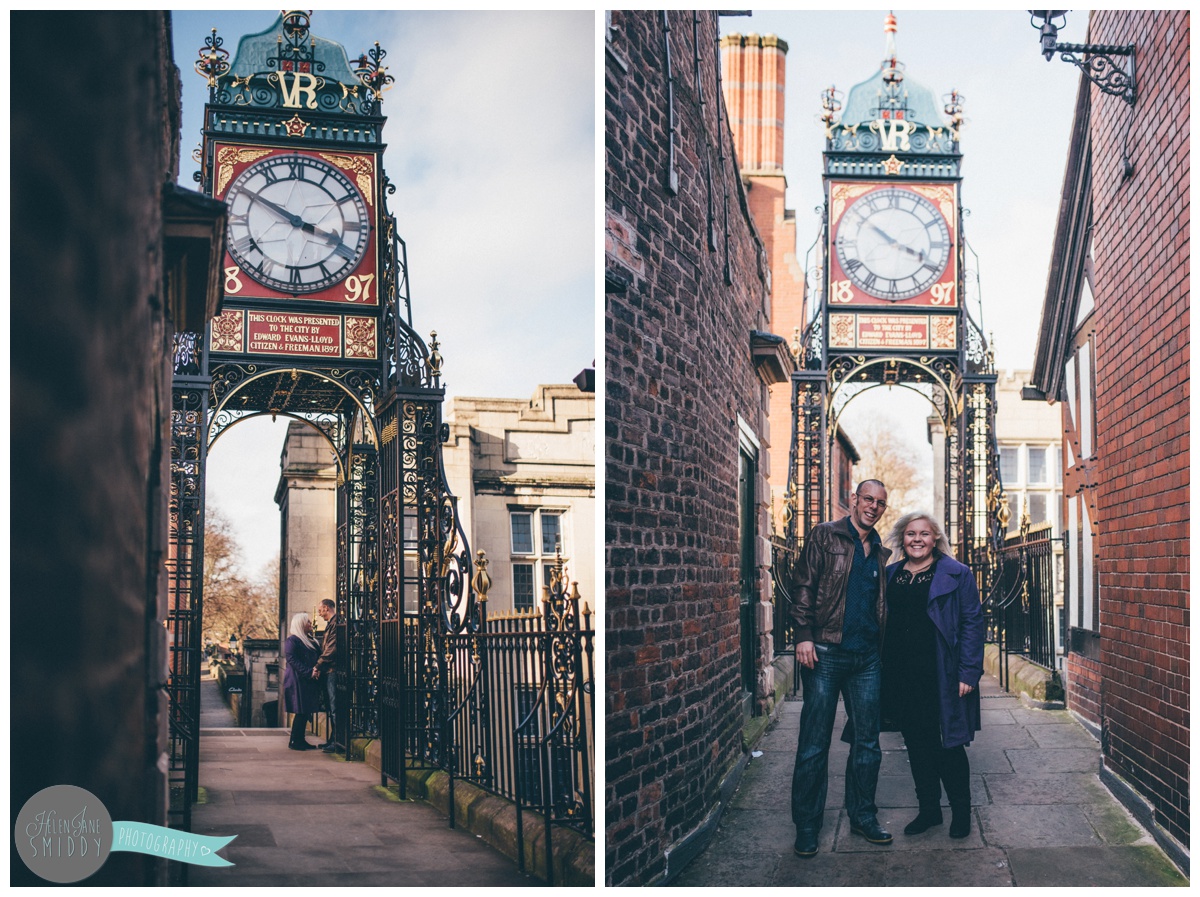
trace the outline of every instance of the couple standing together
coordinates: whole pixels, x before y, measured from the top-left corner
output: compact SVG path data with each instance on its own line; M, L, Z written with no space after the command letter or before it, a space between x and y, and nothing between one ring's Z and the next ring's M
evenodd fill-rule
M851 744L845 775L845 805L851 832L877 844L890 844L893 837L878 824L875 794L882 755L878 740L882 718L901 731L907 749L919 807L918 816L904 828L905 834L918 834L943 823L941 801L943 785L952 813L949 836L965 838L970 832L969 767L965 749L980 726L979 682L982 672L984 621L973 572L951 556L949 545L937 522L926 512L907 513L896 522L887 542L900 559L887 566L883 542L874 528L887 507L887 488L877 480L864 480L851 498L849 517L815 526L805 543L793 589L796 654L803 683L803 706L791 797L796 855L806 858L816 855L827 793L828 757L839 693L844 700L848 721L841 738Z

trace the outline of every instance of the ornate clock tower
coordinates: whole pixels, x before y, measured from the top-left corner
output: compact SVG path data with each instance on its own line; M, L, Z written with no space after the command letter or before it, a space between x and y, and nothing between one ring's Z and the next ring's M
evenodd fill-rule
M945 428L944 482L940 486L947 533L963 560L984 571L991 570L997 534L990 510L1000 492L994 436L995 376L983 336L966 310L960 192L962 97L953 91L937 104L931 91L907 76L895 47L896 18L889 14L885 20L886 54L877 73L852 88L844 99L833 87L823 92L825 219L820 289L804 336L795 391L791 486L798 526L805 532L828 514L830 503L827 466L840 414L853 397L879 385L908 386L927 396Z
M333 740L345 750L356 739L379 739L384 774L403 783L404 749L428 762L447 763L453 748L448 732L444 638L479 632L483 612L473 584L470 551L444 476L441 365L436 336L427 347L412 327L405 248L385 201L392 189L382 168L383 138L382 93L391 83L379 45L352 61L340 44L312 35L308 13L289 10L264 31L241 38L233 58L214 29L194 66L209 84L197 178L204 192L225 202L228 218L221 313L204 332L176 336L172 426L172 473L167 574L169 600L172 822L186 827L196 794L205 468L208 449L228 427L255 415L287 416L305 422L325 436L337 465L337 619L339 646ZM282 572L281 633L292 613L313 608L286 606L286 568ZM427 698L423 705L402 698L416 690ZM458 670L474 683L479 670Z

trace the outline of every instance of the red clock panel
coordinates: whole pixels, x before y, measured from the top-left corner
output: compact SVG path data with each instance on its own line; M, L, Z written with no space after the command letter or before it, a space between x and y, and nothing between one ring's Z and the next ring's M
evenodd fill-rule
M216 144L214 152L214 196L225 200L229 210L224 270L227 299L282 299L378 306L376 229L377 177L375 155L331 150L297 150L248 145Z
M955 185L884 182L834 182L830 184L829 305L831 309L850 306L946 308L958 308L957 233L957 197Z

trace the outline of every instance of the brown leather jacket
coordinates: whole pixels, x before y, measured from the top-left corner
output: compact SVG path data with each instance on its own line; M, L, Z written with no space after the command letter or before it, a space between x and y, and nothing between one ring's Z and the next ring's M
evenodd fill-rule
M338 619L336 614L327 621L324 633L321 653L314 668L322 675L332 670L336 662L337 648L337 639L336 626Z
M846 587L853 560L854 542L858 535L848 516L837 521L821 523L812 530L804 547L793 584L791 615L796 625L795 638L797 643L808 641L830 644L841 644L844 620ZM881 641L886 621L885 582L886 551L876 537L871 542L871 552L878 566L877 614Z

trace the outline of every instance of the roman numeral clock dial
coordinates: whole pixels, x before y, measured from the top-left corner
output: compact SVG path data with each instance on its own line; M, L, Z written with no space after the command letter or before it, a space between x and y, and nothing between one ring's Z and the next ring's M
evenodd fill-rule
M898 187L886 187L863 195L848 208L838 224L835 245L838 260L845 274L857 288L872 296L886 300L899 301L916 296L927 290L940 279L950 259L951 239L947 222L934 204L916 192Z
M225 197L229 208L228 227L228 250L243 272L262 285L278 291L296 294L315 293L334 285L354 271L366 251L370 231L366 205L356 186L335 166L313 156L292 154L271 156L250 166L235 179Z

